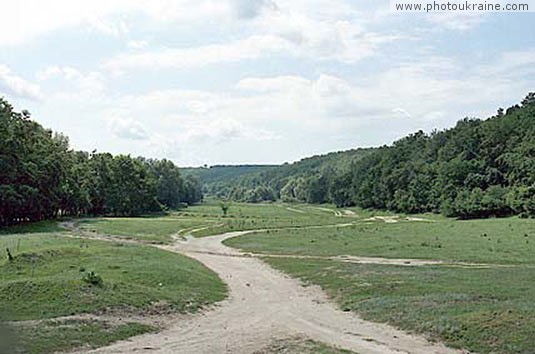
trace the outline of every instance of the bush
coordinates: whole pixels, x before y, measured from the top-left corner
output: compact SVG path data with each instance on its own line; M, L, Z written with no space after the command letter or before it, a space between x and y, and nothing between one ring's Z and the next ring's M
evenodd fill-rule
M82 279L85 282L91 285L100 286L104 285L103 284L103 280L101 276L92 271L87 273L86 273Z

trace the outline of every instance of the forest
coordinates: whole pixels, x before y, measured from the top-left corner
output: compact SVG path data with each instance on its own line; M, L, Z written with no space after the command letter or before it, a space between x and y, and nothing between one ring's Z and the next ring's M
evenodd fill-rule
M374 150L370 149L356 149L331 153L309 157L292 164L287 163L278 166L272 165L216 166L186 169L185 173L192 174L200 179L205 194L221 198L254 203L256 202L282 200L288 202L324 203L329 201L328 192L328 181L343 171L347 171L353 162ZM314 184L315 188L311 188Z
M192 176L183 178L178 168L171 161L140 158L134 158L127 155L114 156L108 153L76 151L70 149L68 137L44 128L32 119L28 111L16 112L7 101L0 99L0 227L22 222L43 220L65 215L73 216L89 214L94 215L105 215L130 216L180 207L181 203L194 204L202 199L200 182Z
M203 186L207 192L235 200L253 202L276 200L316 203L330 202L340 207L355 206L409 213L433 212L461 218L475 218L512 215L535 216L535 93L529 93L520 103L505 110L500 108L495 115L485 120L472 118L462 119L452 128L427 134L420 130L389 145L371 149L359 149L313 157L267 170L241 176L236 180L222 180Z
M27 111L16 112L6 100L0 100L0 219L0 225L54 218L61 215L118 215L129 216L175 208L202 200L204 193L225 199L249 202L273 201L319 203L332 203L339 207L352 206L408 213L432 212L462 218L475 218L512 215L535 216L535 93L529 93L520 103L505 110L500 108L495 115L485 120L470 118L462 119L452 128L427 134L420 130L387 146L351 150L310 157L294 163L277 166L264 165L218 166L186 169L182 171L170 161L103 153L70 150L68 137L44 128L33 120Z

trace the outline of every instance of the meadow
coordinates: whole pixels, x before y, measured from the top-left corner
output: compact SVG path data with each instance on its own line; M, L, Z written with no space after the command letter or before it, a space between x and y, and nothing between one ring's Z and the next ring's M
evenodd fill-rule
M331 205L285 204L281 203L257 204L233 203L225 217L218 202L213 201L166 214L129 218L84 218L73 221L76 228L68 230L51 221L18 226L0 232L0 249L10 248L13 260L3 257L0 261L0 315L19 335L17 348L26 353L44 353L102 346L118 340L161 329L153 321L141 319L162 318L179 313L193 313L225 298L227 294L226 286L215 274L196 261L153 247L187 236L203 237L236 230L259 230L253 233L225 240L226 245L257 254L270 265L308 284L317 284L345 311L352 311L369 320L381 322L443 342L450 346L481 353L530 353L535 346L535 309L535 224L533 220L515 217L463 221L431 214L409 216L354 208L338 209ZM257 353L347 353L307 340L282 340ZM443 264L415 266L349 262L341 256L353 256L433 260L441 260ZM81 238L83 232L101 237L97 239ZM109 321L120 313L122 321Z
M308 284L320 285L344 311L354 311L367 320L385 322L408 331L424 334L429 338L442 341L451 346L481 353L530 353L535 346L535 311L531 305L535 298L535 222L529 219L507 218L479 220L457 220L434 215L420 215L408 220L405 216L381 218L370 217L367 212L354 211L358 216L352 225L344 227L282 230L250 234L226 240L225 244L247 251L266 255L262 258L272 266ZM351 263L324 257L341 255L375 257L442 260L445 264L417 266ZM310 257L293 259L294 255Z
M326 256L344 255L393 258L410 258L440 260L456 262L461 261L476 263L523 264L535 264L535 224L532 219L510 218L499 218L480 220L456 220L433 215L419 215L413 222L402 217L387 219L391 222L385 222L380 219L370 221L369 217L364 216L352 219L353 225L335 227L327 230L320 228L313 229L273 230L268 233L255 233L227 240L226 245L257 253Z
M270 229L325 225L333 225L339 223L341 219L335 215L335 208L331 206L318 207L303 205L287 205L279 203L261 204L234 203L230 205L228 215L224 217L219 202L211 201L164 215L126 218L94 218L78 220L77 224L82 230L91 231L101 234L116 236L150 243L163 244L172 242L174 236L185 236L190 234L197 237L213 235L232 231L245 230Z
M8 321L19 334L18 343L13 345L8 352L46 353L67 350L77 347L96 347L146 332L158 330L152 323L137 321L139 317L148 318L175 313L191 313L226 298L227 288L215 274L199 263L186 257L148 246L127 243L92 240L79 238L49 222L2 231L0 246L2 250L9 248L13 260L3 257L0 261L0 320ZM121 321L108 321L107 317L121 316Z

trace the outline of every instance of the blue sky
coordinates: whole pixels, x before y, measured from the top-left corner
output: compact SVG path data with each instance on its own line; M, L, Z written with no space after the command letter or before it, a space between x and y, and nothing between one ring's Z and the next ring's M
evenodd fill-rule
M460 13L404 14L390 12L388 1L304 0L180 0L4 1L0 20L0 93L19 109L28 109L39 123L68 135L74 148L171 159L181 166L226 163L277 163L294 160L314 154L357 147L383 145L414 131L449 127L464 116L487 117L497 109L517 103L530 91L535 90L535 13Z

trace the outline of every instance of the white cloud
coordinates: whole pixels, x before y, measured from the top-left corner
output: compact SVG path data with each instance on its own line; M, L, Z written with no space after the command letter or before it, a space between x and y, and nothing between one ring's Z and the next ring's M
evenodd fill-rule
M315 84L314 88L317 93L322 97L328 97L344 95L350 92L351 88L348 82L340 78L331 75L321 74Z
M426 20L433 24L440 26L442 28L449 30L453 30L461 32L467 31L477 27L484 22L486 14L478 12L441 12L426 14Z
M107 81L105 77L102 73L95 71L87 72L83 72L75 68L68 66L58 67L60 66L50 66L39 71L36 76L40 82L44 82L54 80L59 80L61 88L57 90L54 94L64 98L85 97L90 96L95 97L105 95L107 88Z
M43 1L39 0L19 0L2 3L2 10L0 14L0 45L16 45L63 28L84 27L90 30L117 37L129 33L129 26L123 18L147 18L160 24L165 23L196 23L201 25L205 24L207 19L216 18L220 21L230 21L238 17L250 18L260 14L263 8L270 7L271 2L267 0L244 1L240 0L149 0L96 0L88 1L54 0Z
M494 112L497 106L518 101L529 89L530 81L523 75L525 66L530 66L529 52L518 52L496 58L486 66L474 67L469 63L434 56L405 61L380 73L361 76L355 82L329 72L308 77L298 75L288 75L260 77L245 77L229 88L216 91L173 89L149 91L143 94L122 95L115 97L94 95L88 90L74 100L70 100L72 109L64 114L72 117L84 102L97 102L100 106L83 121L88 125L93 117L109 117L109 136L102 140L107 142L100 149L158 157L170 157L183 165L224 162L244 162L277 161L294 158L316 152L366 145L385 143L419 129L429 130L449 126L466 115L484 117ZM42 77L48 80L69 78L74 81L83 73L73 68L53 67L43 70ZM76 136L78 122L72 122L75 141L82 139L89 133L100 137L99 129ZM60 110L65 108L65 100L58 100L55 94L49 104L56 104ZM499 77L484 75L489 72L500 73Z
M483 75L488 76L493 76L497 78L501 78L513 75L526 76L535 75L535 49L529 49L521 51L513 51L502 53L499 63L493 63L480 66L478 71Z
M272 140L276 138L276 136L268 131L261 129L255 129L235 119L218 119L211 121L208 125L201 122L195 123L185 127L186 132L182 137L183 141L196 142L210 140L216 143L228 142L233 139L252 139L257 141L266 140Z
M395 113L399 116L404 118L408 118L408 119L412 118L410 114L405 110L401 108L395 108L391 111L394 113Z
M263 11L268 10L273 11L278 10L278 6L274 1L268 0L232 0L232 4L235 12L238 18L248 19L252 19L260 16Z
M243 90L246 90L260 92L271 92L297 90L301 91L305 87L310 85L311 81L305 78L298 76L277 76L279 77L257 78L246 78L242 79L237 83L236 88Z
M129 140L149 140L149 135L147 131L141 123L135 120L128 118L115 117L110 120L109 127L112 133L117 137Z
M364 17L343 1L333 1L315 0L310 3L297 1L247 0L230 0L220 2L219 14L206 15L210 13L206 8L205 18L220 17L222 22L231 17L228 13L234 13L239 18L250 20L237 26L245 35L229 40L220 40L216 43L182 47L169 47L158 50L130 52L123 53L106 62L105 66L117 72L133 68L176 68L181 69L202 67L207 65L252 60L276 54L315 60L333 60L345 63L353 63L375 54L381 46L403 37L396 33L385 33L368 31L363 27Z
M485 116L486 110L518 99L528 91L535 64L533 51L478 56L476 49L466 49L470 61L447 58L457 47L456 43L445 43L453 37L444 28L465 31L481 23L487 17L466 17L464 21L445 15L402 17L395 21L394 16L371 11L381 5L370 0L368 5L348 0L98 0L92 2L51 0L46 2L21 0L20 5L10 1L0 14L0 44L27 44L18 48L9 48L10 68L20 59L24 68L44 67L36 76L38 86L15 75L6 67L0 66L0 87L27 96L42 96L42 90L48 98L29 107L46 126L65 131L80 148L127 152L157 157L176 157L181 163L206 162L280 161L332 149L384 143L417 129L448 126L465 114ZM27 55L28 39L43 39L33 56ZM61 41L65 45L52 54L44 47ZM82 58L71 50L81 44L86 48ZM85 34L96 32L112 38ZM505 50L496 45L495 53ZM416 33L420 42L412 42Z
M11 69L5 65L0 65L0 93L3 93L9 95L36 100L40 100L43 96L40 88L38 85L28 81L12 73Z
M272 36L254 36L247 38L223 44L214 44L190 48L182 48L164 49L159 51L147 52L126 53L118 56L108 61L104 66L115 71L119 71L130 68L173 68L184 69L201 67L207 65L241 61L247 59L254 59L258 58L264 54L272 52L279 52L290 49L289 43L284 39Z
M120 11L127 2L112 0L95 0L90 2L80 1L58 0L43 1L35 0L20 0L16 1L3 2L0 14L0 45L8 45L19 44L35 38L40 35L54 31L62 28L83 25L98 30L110 31L110 24L106 25L102 21L112 14Z
M398 36L359 32L356 27L347 22L334 23L334 28L324 31L319 30L313 26L314 30L299 29L299 31L274 34L255 35L242 39L216 44L184 48L168 48L156 51L150 51L130 53L124 53L106 62L105 67L113 71L120 72L126 69L139 68L167 68L186 69L202 67L208 65L230 63L256 59L274 54L281 54L296 57L312 58L322 60L335 60L347 63L354 63L366 57L373 55L381 44L390 42L399 38Z
M129 28L123 20L113 20L98 18L96 18L88 21L90 31L93 31L114 37L120 37L127 34L129 32Z
M354 63L377 52L381 45L394 41L401 38L401 34L388 31L372 31L368 29L370 10L366 4L361 4L357 6L349 1L340 0L336 1L322 0L281 0L277 2L278 7L277 11L271 11L266 13L256 21L257 30L282 37L292 41L299 51L299 55L305 57L324 60L335 60L347 63Z
M144 40L131 40L127 42L127 47L131 49L138 50L143 49L148 46L148 42Z

